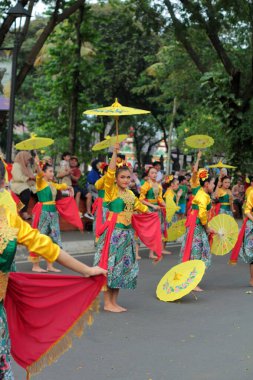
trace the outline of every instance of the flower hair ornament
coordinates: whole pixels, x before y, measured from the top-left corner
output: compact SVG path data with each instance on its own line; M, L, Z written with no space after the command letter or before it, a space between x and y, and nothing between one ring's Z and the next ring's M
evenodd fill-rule
M172 180L173 182L174 176L172 174L170 175L168 175L165 180L165 182L166 184L171 182Z
M108 163L104 162L101 162L100 165L99 169L102 173L107 166L108 168Z
M209 176L208 170L206 169L199 169L198 174L199 179L201 179L203 181L207 180Z

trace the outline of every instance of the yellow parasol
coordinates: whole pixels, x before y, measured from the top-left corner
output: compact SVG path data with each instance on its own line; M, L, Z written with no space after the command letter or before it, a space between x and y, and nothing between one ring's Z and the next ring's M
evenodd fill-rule
M119 103L117 98L116 98L114 103L109 107L97 108L98 109L88 110L83 113L87 115L106 116L111 116L115 118L116 126L116 134L118 137L118 126L119 116L126 116L144 114L148 114L151 112L150 111L133 108L123 106Z
M215 230L216 232L213 237L213 241L211 247L211 252L216 255L224 255L230 252L234 247L236 243L238 236L238 225L235 220L235 219L228 215L224 214L219 214L211 219L209 223L209 227Z
M170 223L172 219L175 214L180 208L181 207L177 206L173 199L166 199L166 219L168 223Z
M187 219L182 219L172 224L167 230L168 238L167 237L166 241L174 241L181 237L181 236L185 234L186 230L185 224L186 220Z
M214 139L211 137L207 135L194 135L187 137L185 140L186 145L187 145L190 147L198 149L202 149L207 148L213 145L214 143Z
M217 164L212 165L208 165L209 168L225 168L236 169L236 167L234 166L229 165L225 164L220 160Z
M165 302L171 302L181 298L188 294L198 285L202 278L205 272L205 264L200 260L192 260L179 264L170 269L160 281L157 287L156 294L158 299Z
M129 135L123 134L122 135L114 136L106 136L105 140L102 141L93 146L92 149L94 151L102 150L114 145L115 145L116 142L120 142L119 143L125 140L128 136Z
M52 145L54 142L54 140L50 138L38 137L34 134L31 134L31 138L23 141L15 145L15 148L18 150L35 150L39 149Z

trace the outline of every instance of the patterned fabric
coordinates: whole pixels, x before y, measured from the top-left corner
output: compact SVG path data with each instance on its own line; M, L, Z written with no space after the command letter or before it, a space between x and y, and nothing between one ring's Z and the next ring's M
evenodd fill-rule
M14 380L13 374L11 368L10 342L7 321L5 311L3 306L3 302L1 302L0 305L0 380Z
M245 263L249 264L253 264L253 222L250 220L248 220L246 224L246 227L243 242L242 247L240 251L240 256Z
M38 227L38 229L40 233L48 236L53 240L53 242L60 246L62 249L62 244L59 225L59 217L58 212L52 212L44 211L42 210L40 219Z
M195 227L192 245L190 260L202 260L205 264L206 268L208 268L211 264L211 256L210 247L207 234L206 233L204 228L201 224L197 224ZM182 261L183 253L184 253L186 240L189 228L187 228L187 231L184 237L180 252L180 262Z
M115 228L112 234L111 238L109 254L108 267L107 284L109 288L116 289L122 288L123 289L135 289L137 284L137 278L139 270L138 262L136 260L134 233L133 229L121 229ZM100 236L97 245L97 251L94 258L94 265L98 265L101 256L101 252L103 248L105 239L106 232Z

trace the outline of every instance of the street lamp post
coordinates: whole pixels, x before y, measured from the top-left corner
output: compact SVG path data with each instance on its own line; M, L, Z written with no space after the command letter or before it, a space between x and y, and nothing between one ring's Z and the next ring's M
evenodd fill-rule
M16 78L17 65L18 51L19 50L20 38L22 34L22 18L30 17L30 13L24 8L19 0L18 3L13 7L8 10L8 15L15 17L14 36L14 44L12 62L11 85L9 116L7 135L6 158L6 160L9 164L11 161L12 152L13 130L14 123L15 105Z

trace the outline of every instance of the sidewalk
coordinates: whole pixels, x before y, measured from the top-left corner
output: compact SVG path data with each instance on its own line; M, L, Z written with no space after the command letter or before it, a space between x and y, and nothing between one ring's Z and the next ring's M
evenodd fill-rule
M95 252L93 232L84 231L82 234L80 231L66 231L61 233L64 250L71 254L80 254L91 253ZM23 246L18 246L16 258L16 262L26 259L28 255L27 249Z

